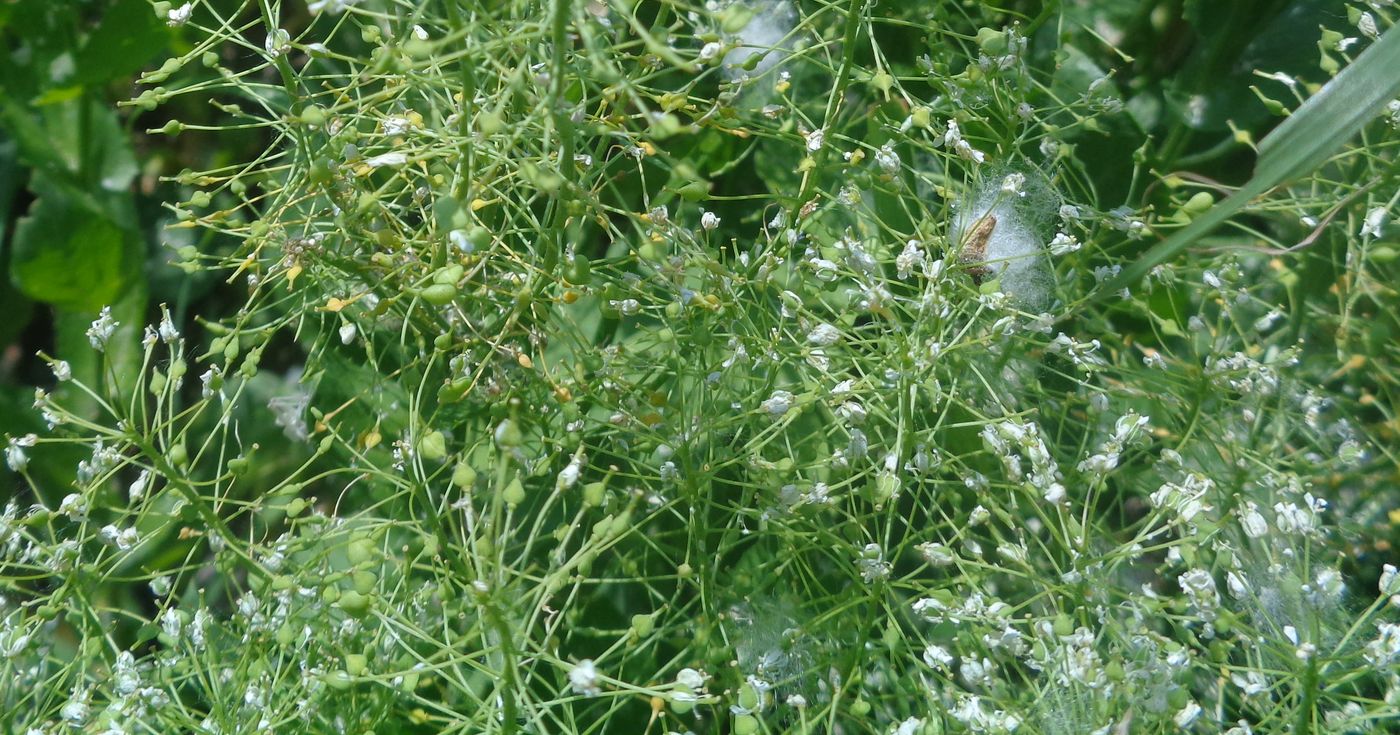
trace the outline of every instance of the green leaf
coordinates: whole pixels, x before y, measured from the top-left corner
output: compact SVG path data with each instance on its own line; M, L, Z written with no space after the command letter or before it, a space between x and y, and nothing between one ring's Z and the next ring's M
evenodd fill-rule
M1260 142L1258 160L1253 177L1237 191L1149 250L1112 280L1090 295L1091 300L1104 298L1134 284L1155 267L1175 256L1193 242L1227 220L1258 196L1273 188L1311 172L1325 163L1392 99L1400 94L1400 48L1400 31L1394 26Z
M74 84L101 84L114 79L131 76L141 69L154 55L165 48L169 39L169 31L152 12L150 3L145 0L119 0L102 18L75 56L75 75L67 82Z
M116 301L132 281L139 263L139 244L131 233L105 214L76 205L60 196L47 194L36 201L28 215L20 219L14 232L10 268L11 280L20 291L31 298L76 311L93 312Z
M1262 140L1259 147L1259 158L1254 177L1268 182L1268 188L1311 172L1324 163L1343 145L1356 135L1366 123L1373 119L1381 108L1400 92L1400 31L1393 27Z

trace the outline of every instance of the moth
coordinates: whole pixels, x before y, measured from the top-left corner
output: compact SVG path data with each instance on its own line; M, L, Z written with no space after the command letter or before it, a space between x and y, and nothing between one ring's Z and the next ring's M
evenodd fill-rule
M962 246L959 251L959 261L971 266L967 269L975 284L979 285L991 274L992 270L985 262L988 242L997 224L997 219L992 213L987 213L976 221L963 239Z

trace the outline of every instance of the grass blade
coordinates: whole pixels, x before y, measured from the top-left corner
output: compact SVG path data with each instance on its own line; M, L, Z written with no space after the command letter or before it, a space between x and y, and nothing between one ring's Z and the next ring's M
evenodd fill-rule
M1101 299L1136 283L1153 268L1175 256L1192 242L1221 224L1247 205L1252 199L1275 187L1311 172L1324 163L1359 131L1390 100L1400 93L1400 32L1391 28L1259 143L1258 159L1253 177L1233 194L1152 248L1090 296L1090 301Z

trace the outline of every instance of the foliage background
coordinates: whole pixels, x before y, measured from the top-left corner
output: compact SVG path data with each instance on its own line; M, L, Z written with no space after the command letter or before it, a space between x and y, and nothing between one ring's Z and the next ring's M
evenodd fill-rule
M10 729L405 731L979 731L1212 730L1381 731L1397 713L1393 652L1364 648L1387 619L1385 565L1395 563L1395 225L1368 234L1371 213L1396 207L1396 112L1381 112L1327 165L1255 200L1228 228L1196 242L1123 299L1103 299L1100 283L1252 175L1258 141L1370 43L1396 16L1389 3L1263 0L1233 2L913 3L198 3L188 25L168 25L168 4L15 0L0 6L0 271L0 435L44 437L0 477L11 503L2 526L3 725ZM998 212L1001 247L1033 264L1023 293L1010 276L980 284L959 254L974 226L967 212ZM754 17L788 19L777 64L743 85L704 44L740 40ZM90 326L104 305L121 326L95 351ZM1025 177L1026 203L999 209L1008 174ZM1084 247L1050 260L1038 254L1059 230ZM913 278L897 274L908 241L922 243ZM1269 514L1268 535L1251 533L1252 507Z

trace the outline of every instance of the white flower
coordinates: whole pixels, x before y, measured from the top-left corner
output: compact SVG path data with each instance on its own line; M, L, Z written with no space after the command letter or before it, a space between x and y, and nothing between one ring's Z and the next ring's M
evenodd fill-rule
M1317 592L1325 598L1339 599L1345 591L1345 585L1341 575L1336 569L1324 568L1315 574L1314 585Z
M683 668L677 675L676 680L677 684L686 687L695 692L699 692L704 688L709 676L702 671L691 668Z
M109 523L100 530L99 535L103 541L115 547L120 551L129 551L139 540L138 532L133 528L121 529Z
M1231 681L1247 696L1253 696L1266 691L1269 687L1268 683L1263 674L1257 671L1251 670L1244 673L1235 673L1231 674Z
M1369 12L1363 12L1359 17L1356 24L1359 31L1366 37L1374 39L1378 37L1379 33L1378 27L1374 16Z
M134 656L128 651L121 651L113 668L113 687L116 694L121 697L127 697L136 692L140 687L140 677L137 671Z
M93 349L103 351L119 323L111 318L111 307L104 305L97 319L93 321L86 334Z
M265 51L269 58L275 59L278 58L290 50L290 33L284 29L279 28L266 35L264 46Z
M1203 619L1210 620L1215 619L1219 598L1214 579L1209 572L1201 569L1195 569L1178 576L1178 583L1186 593L1200 613Z
M711 231L717 228L721 221L721 219L712 212L706 211L701 215L701 227L707 231Z
M55 360L51 367L56 380L60 382L69 381L72 377L72 373L71 366L66 360Z
M821 323L811 330L807 336L807 341L811 344L824 347L831 346L840 341L842 336L840 330L831 324L825 323Z
M560 490L570 488L576 484L581 474L582 466L584 459L580 448L580 452L576 454L566 466L559 473L556 480L556 487Z
M821 149L824 143L824 139L825 133L824 129L816 129L806 134L805 138L806 142L806 146L809 151L815 152Z
M1179 728L1187 728L1201 715L1202 709L1195 701L1189 701L1186 706L1176 713L1173 720Z
M1394 565L1389 564L1385 564L1381 575L1380 575L1378 587L1381 595L1391 595L1400 594L1400 573Z
M578 694L589 697L598 696L601 692L598 682L598 674L594 662L590 659L584 659L575 664L569 672L568 677L572 690Z
M173 639L178 639L180 635L183 625L183 619L177 610L173 608L169 608L164 611L160 617L161 626L166 635Z
M346 323L339 328L338 333L342 344L348 345L353 342L357 334L357 328L355 324L351 323Z
M366 165L372 168L387 167L395 167L404 165L408 160L406 154L395 152L391 152L372 157L365 161Z
M25 449L34 446L37 442L37 436L33 433L17 438L9 438L5 451L7 465L13 472L22 472L27 467L28 459Z
M334 14L338 14L354 4L358 0L311 0L308 4L308 10L314 14L324 12L328 12Z
M924 252L921 248L919 241L910 239L896 259L897 274L900 279L907 279L916 266L924 261Z
M70 493L61 500L57 513L68 516L70 520L79 521L85 520L87 516L87 505L86 501L81 494L75 493Z
M925 649L922 657L924 662L932 668L939 669L944 669L952 663L955 657L944 648L934 644L930 644Z
M874 158L875 163L886 173L892 175L897 174L900 170L901 161L898 155L890 144L885 144L876 153Z
M412 122L407 116L387 116L381 123L384 133L391 136L398 135L408 131L412 126Z
M86 720L89 713L88 692L74 688L68 702L64 704L60 711L61 718L74 724L79 724Z
M1245 511L1240 520L1241 524L1246 535L1251 538L1260 538L1267 534L1269 530L1267 522L1263 516L1258 510L1258 506L1252 502L1247 503Z
M1081 245L1074 236L1061 232L1053 237L1049 244L1049 248L1051 255L1060 256L1079 250Z
M163 303L161 307L162 313L162 317L158 327L158 334L161 340L167 344L172 343L179 339L180 335L171 318L168 308Z
M723 47L719 42L709 42L703 46L699 54L700 61L710 61L717 57Z
M420 25L414 25L412 29L412 34L414 38L420 41L425 41L429 40L429 33Z
M1025 175L1018 172L1013 172L1004 178L1000 188L1001 192L1015 196L1025 196L1024 186L1025 182Z
M793 394L784 390L775 390L770 397L760 404L761 409L775 419L783 415L792 408L794 400Z
M1377 238L1381 237L1386 218L1386 210L1382 207L1376 207L1367 212L1363 221L1363 225L1359 233L1361 237L1368 237Z
M905 720L901 723L892 731L891 735L916 735L921 732L925 724L924 720L912 717Z
M475 248L475 244L470 239L466 230L460 229L453 229L448 234L448 238L451 244L460 251L464 253L472 253Z
M193 6L192 2L187 2L177 8L173 8L167 11L167 25L171 27L176 27L184 25L188 21L192 14Z

